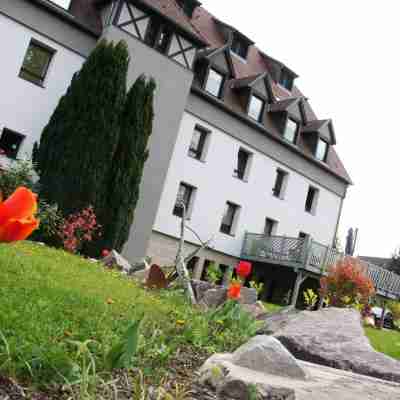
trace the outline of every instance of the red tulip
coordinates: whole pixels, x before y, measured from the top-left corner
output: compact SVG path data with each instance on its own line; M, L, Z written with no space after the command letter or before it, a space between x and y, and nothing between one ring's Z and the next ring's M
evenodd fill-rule
M245 279L251 274L252 268L252 264L249 262L244 261L240 261L237 266L236 268L236 272L241 278Z
M37 196L28 189L24 187L19 187L8 199L0 204L0 242L11 242L25 240L39 225L39 221L34 216L37 211Z
M242 285L238 282L234 282L233 284L232 282L228 290L227 295L229 299L236 300L240 298L241 286Z
M107 257L110 253L111 252L107 249L103 249L101 255L102 253L102 257L104 258Z

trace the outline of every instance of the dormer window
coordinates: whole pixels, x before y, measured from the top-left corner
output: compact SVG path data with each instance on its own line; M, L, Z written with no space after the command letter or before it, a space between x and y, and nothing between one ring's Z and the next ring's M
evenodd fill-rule
M240 57L245 60L247 59L248 51L250 44L249 42L242 37L236 33L233 35L233 39L231 47L231 51Z
M282 69L279 81L279 84L285 88L289 91L291 91L293 87L293 83L294 79L291 73L285 69Z
M218 98L220 98L222 94L222 91L225 78L223 74L219 72L212 68L210 68L205 86L205 90L212 95Z
M251 95L250 98L248 110L248 115L253 119L259 122L261 121L262 115L264 109L265 103L265 101L259 97L255 95Z
M296 143L297 139L297 135L299 126L297 122L289 118L286 123L285 129L283 135L285 139L291 143Z
M315 157L320 161L325 162L326 160L328 149L328 143L322 139L320 138L318 138L318 139L315 152Z

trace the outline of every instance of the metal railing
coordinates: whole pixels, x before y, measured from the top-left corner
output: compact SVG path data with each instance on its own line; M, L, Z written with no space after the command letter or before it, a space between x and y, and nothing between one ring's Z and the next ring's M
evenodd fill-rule
M267 262L295 268L301 268L321 275L326 274L329 267L344 258L344 254L329 246L324 245L315 241L310 238L297 238L281 236L267 236L259 234L246 233L243 245L241 257L252 260L262 262ZM378 294L391 298L400 298L400 275L377 266L360 260L374 284Z

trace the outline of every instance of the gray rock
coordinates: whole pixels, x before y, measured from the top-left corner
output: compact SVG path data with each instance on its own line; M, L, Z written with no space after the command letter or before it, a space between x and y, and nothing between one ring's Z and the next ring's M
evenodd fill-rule
M129 274L132 269L132 267L130 263L121 255L116 251L112 250L109 254L101 260L106 266L111 267L116 267L120 270L128 274Z
M204 295L200 301L205 305L210 308L215 308L221 305L226 301L227 297L227 293L226 289L220 288L216 289L210 289L205 292Z
M267 314L261 319L265 322L264 326L259 329L258 334L272 334L282 329L300 312L292 306L288 306L276 312Z
M254 304L243 304L241 305L242 309L249 313L250 314L256 319L260 320L264 320L264 319L268 314L261 302L258 302Z
M248 342L242 346L233 353L231 362L235 365L263 373L299 379L307 379L307 374L297 361L279 341L271 336L261 335L253 338Z
M256 290L252 288L242 287L241 289L239 301L240 304L254 304L256 303L258 299L257 292Z
M304 311L297 314L288 313L285 323L282 318L277 329L273 335L298 359L370 376L400 383L400 362L374 350L365 335L361 322L360 314L355 310L351 309L329 308L314 312Z
M202 300L204 296L206 291L217 288L217 286L211 283L206 281L196 280L191 280L191 282L197 301L201 301Z

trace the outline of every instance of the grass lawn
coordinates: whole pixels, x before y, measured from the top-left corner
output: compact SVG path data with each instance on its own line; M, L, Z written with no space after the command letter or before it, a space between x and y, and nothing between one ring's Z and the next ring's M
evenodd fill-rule
M194 309L187 303L181 291L167 290L161 292L144 290L133 281L122 276L117 272L104 269L101 265L67 253L29 242L21 242L17 244L0 244L0 375L6 375L40 385L72 377L78 362L76 347L71 341L93 340L90 349L95 358L97 371L104 371L104 356L112 346L118 343L132 321L141 313L145 314L139 342L139 353L134 363L154 382L176 367L174 360L183 360L188 353L192 357L197 354L204 356L213 352L231 351L244 342L254 333L251 329L252 322L247 313L236 330L220 321L211 321L209 316Z
M272 313L276 312L282 309L284 306L279 305L271 303L263 302L263 304L267 312Z
M386 354L387 355L400 360L400 332L392 330L385 330L387 329L380 330L373 328L365 328L366 333L373 347L378 351Z

